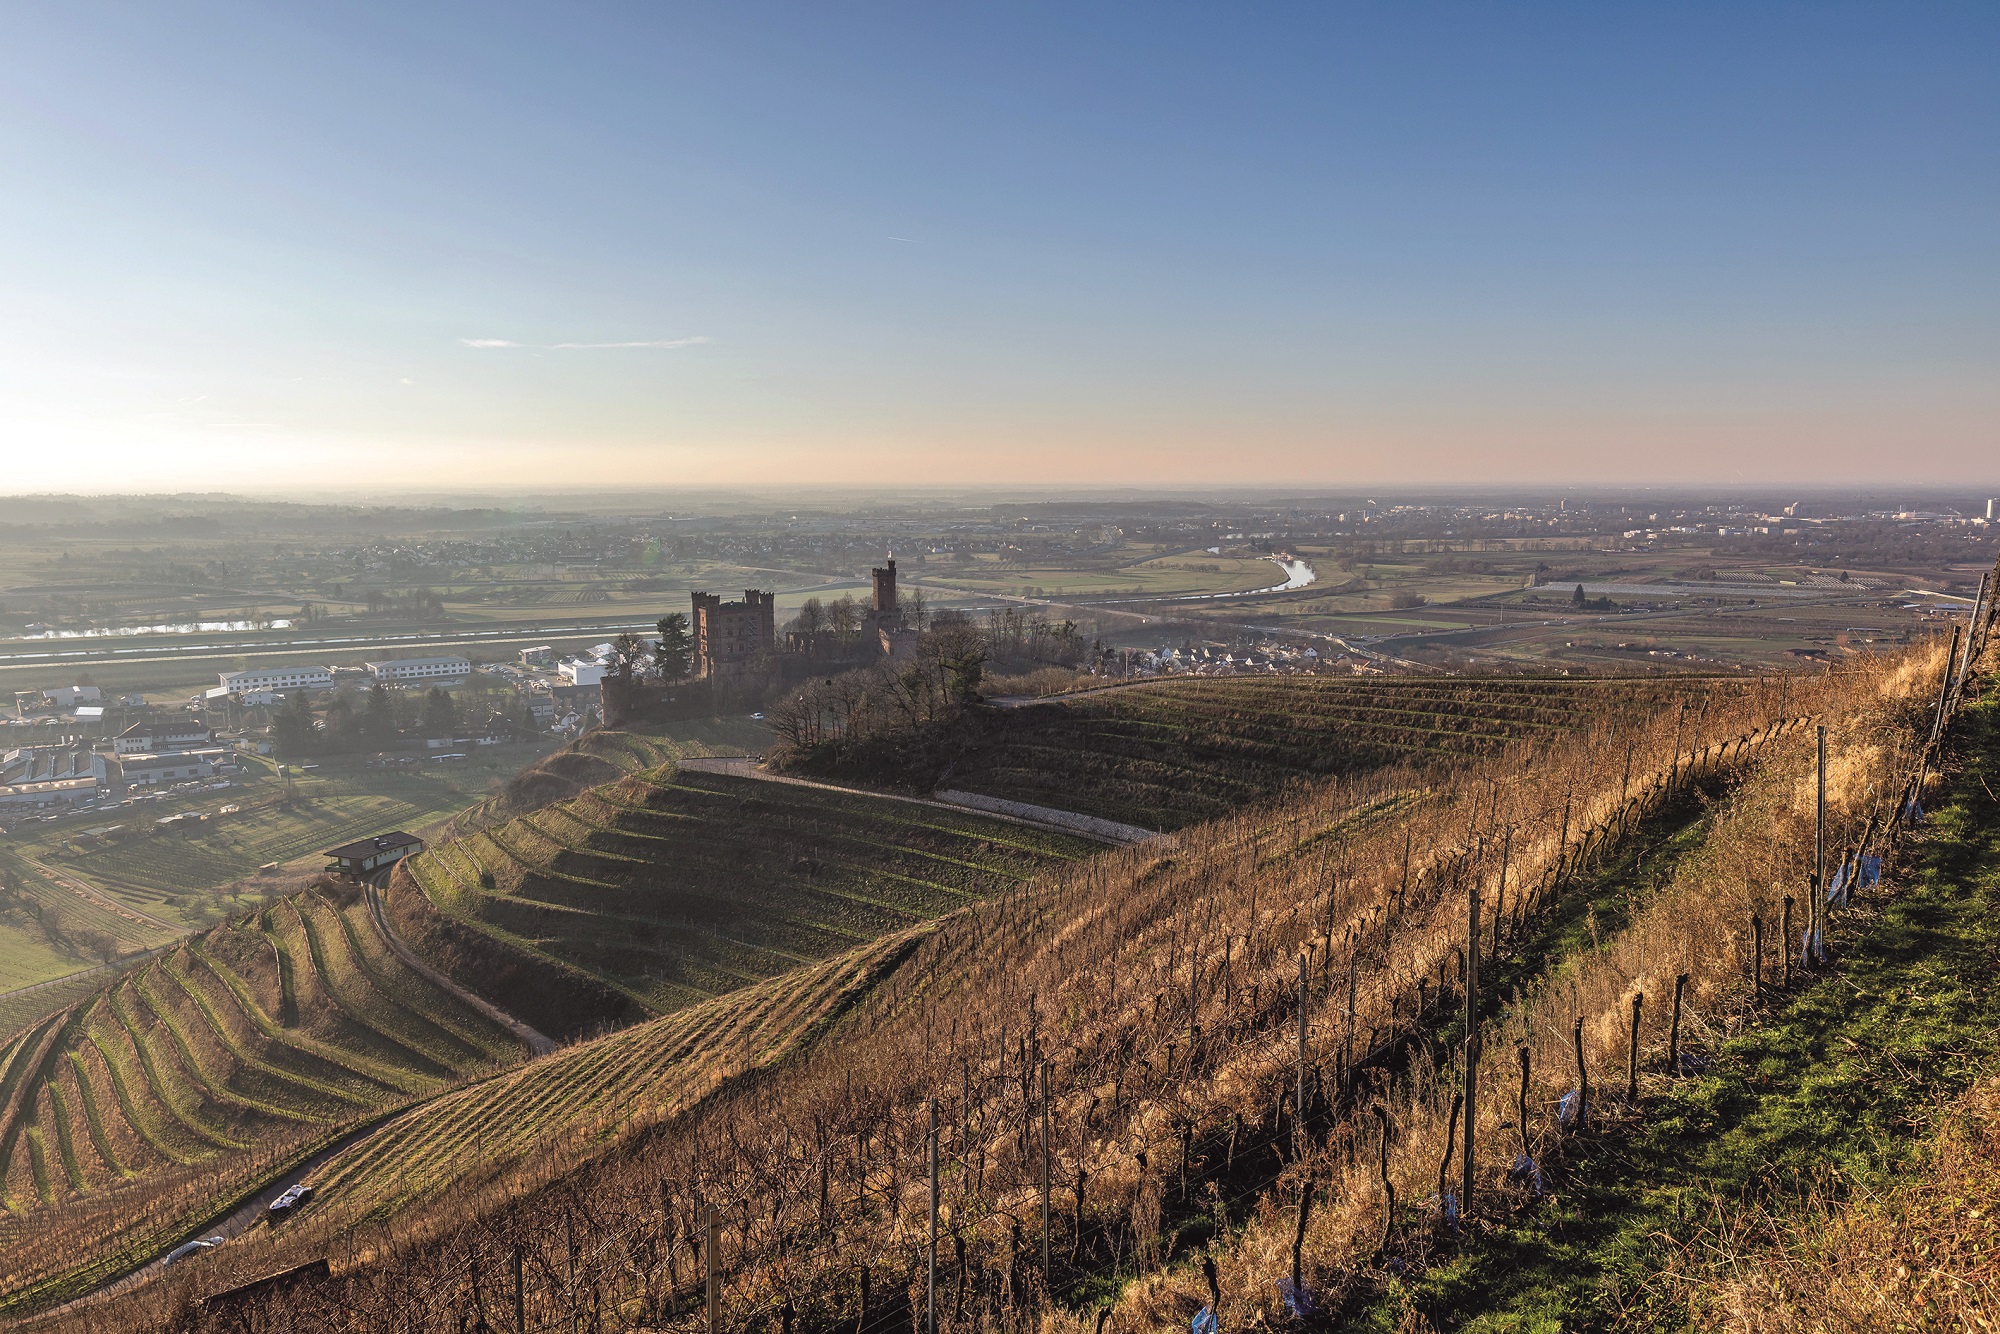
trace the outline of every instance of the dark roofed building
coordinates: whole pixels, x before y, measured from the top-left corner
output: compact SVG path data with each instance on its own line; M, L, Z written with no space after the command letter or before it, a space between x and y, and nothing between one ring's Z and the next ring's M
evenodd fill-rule
M422 851L425 845L420 838L403 831L394 832L336 847L321 854L333 860L327 871L364 875Z

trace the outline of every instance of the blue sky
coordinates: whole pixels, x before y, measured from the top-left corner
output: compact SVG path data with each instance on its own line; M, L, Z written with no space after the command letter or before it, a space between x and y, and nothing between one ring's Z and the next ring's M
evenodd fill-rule
M1275 482L2000 480L2000 6L1644 5L107 4L0 4L0 439L65 471L12 470L7 487L680 484L785 481L1199 485Z

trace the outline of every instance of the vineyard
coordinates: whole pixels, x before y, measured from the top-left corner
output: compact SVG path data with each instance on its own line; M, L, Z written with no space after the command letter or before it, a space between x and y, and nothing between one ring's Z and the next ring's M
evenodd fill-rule
M479 832L439 844L408 863L388 894L400 930L435 958L464 961L463 983L492 990L490 966L445 941L431 909L487 938L544 960L560 981L488 997L551 1033L574 1034L594 1022L616 1022L677 1009L842 953L1028 880L1044 867L1093 852L1088 842L991 818L883 797L664 767L634 775ZM580 988L603 997L599 1009L548 1013L550 996Z
M1511 744L1545 741L1590 724L1639 719L1677 704L1744 689L1742 682L1708 679L1509 679L1350 678L1187 678L1105 691L1039 705L992 711L937 785L1159 829L1178 829L1276 796L1303 782L1361 772L1401 760L1460 762L1496 755Z
M573 1162L628 1134L684 1110L747 1070L774 1063L824 1027L912 950L921 927L843 956L563 1051L543 1061L429 1101L326 1163L314 1177L327 1208L313 1229L330 1236L385 1219L448 1188L458 1200L479 1191L497 1202L515 1192L541 1162Z
M1886 859L1879 897L1902 875L1912 795L1939 804L1951 830L1977 785L1938 786L1933 730L1953 692L1939 650L1713 697L1697 711L1659 710L1472 759L1419 794L1368 779L1316 789L1151 843L1050 866L1033 882L964 907L871 964L854 959L609 1036L443 1100L340 1160L316 1224L235 1244L201 1264L207 1291L322 1255L333 1273L299 1280L284 1298L286 1317L328 1329L501 1327L638 1329L777 1328L886 1334L925 1320L960 1329L1134 1330L1186 1324L1205 1306L1229 1326L1457 1327L1491 1302L1494 1319L1586 1323L1608 1281L1567 1193L1648 1148L1646 1106L1674 1136L1721 1133L1701 1101L1737 1060L1732 1044L1774 1006L1825 1006L1853 993L1841 973L1875 931L1869 910L1791 897L1824 847L1828 869ZM754 1080L699 1076L673 1059L708 1026L759 1003L840 1017L772 1029L792 1051ZM82 1328L146 1327L165 1318L158 1293L77 1321ZM1812 1074L1813 1051L1766 1050L1748 1088ZM1630 1245L1659 1249L1699 1235L1700 1218L1651 1215ZM540 1118L532 1153L469 1151L464 1141ZM1932 1056L1925 1077L1942 1092L1974 1072ZM1972 1020L1950 1031L1955 1053L1993 1040ZM1771 943L1804 925L1804 954ZM1977 898L1958 893L1960 918L1980 918Z
M1121 1334L1219 1316L1219 1327L1457 1328L1473 1319L1587 1326L1604 1305L1680 1323L1716 1291L1721 1198L1825 1210L1827 1182L1889 1180L1883 1144L1956 1095L1993 1057L2000 1007L1982 981L2000 932L1982 857L1926 845L1921 818L1958 840L1995 839L1988 756L2000 756L2000 706L1969 662L1930 645L1790 678L1604 685L1430 681L1429 729L1352 699L1297 700L1302 735L1420 732L1328 785L1253 727L1239 696L1170 701L1186 747L1220 735L1275 775L1231 812L1150 843L1105 850L924 804L661 766L434 848L396 872L387 909L406 941L523 1018L540 997L599 995L653 1016L592 1039L584 1006L552 1010L576 1045L482 1081L391 1092L365 1051L219 1086L188 1078L256 1035L199 1020L235 989L198 975L214 953L282 1029L287 971L205 943L140 973L150 1019L117 1019L147 1080L172 1066L183 1158L256 1129L298 1152L344 1095L395 1115L314 1169L320 1195L294 1224L242 1237L178 1275L70 1316L80 1330L153 1328L188 1319L176 1293L218 1291L291 1264L328 1262L286 1290L284 1319L318 1328L892 1331L935 1321L956 1330ZM60 1129L88 1080L43 1099L39 1072L96 1000L18 1035L0 1057L9 1128L7 1192L28 1211L10 1241L29 1275L61 1275L64 1237L105 1248L48 1202L95 1171ZM192 1328L230 1328L263 1309L252 1295L193 1316ZM1056 706L1145 712L1153 686ZM1838 1114L1806 1104L1838 1069ZM1448 758L1412 785L1404 755ZM142 1057L137 1032L179 1025ZM1875 1027L1839 1048L1853 1014ZM1793 1186L1759 1175L1782 1157Z
M501 791L452 822L453 830L472 830L531 811L605 783L682 758L760 753L770 740L768 730L754 718L732 717L677 720L659 732L595 729L516 775Z
M154 1198L157 1186L203 1180L179 1205L195 1210L222 1185L253 1168L263 1170L329 1133L518 1058L519 1046L507 1033L400 964L384 945L357 898L345 904L306 892L209 930L16 1035L7 1047L0 1085L0 1202L13 1218L0 1221L0 1244L27 1266L35 1248L11 1246L7 1233L42 1232L52 1214L104 1230L107 1249L148 1243L182 1219L179 1208L133 1210L132 1200ZM58 1252L39 1255L45 1280L63 1275L73 1259Z

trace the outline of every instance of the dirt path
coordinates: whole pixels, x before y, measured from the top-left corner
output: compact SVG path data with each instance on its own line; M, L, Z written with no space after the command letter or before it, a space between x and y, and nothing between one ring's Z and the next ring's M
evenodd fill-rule
M406 965L430 982L453 995L488 1018L506 1028L525 1044L535 1056L546 1055L556 1050L558 1043L460 985L426 963L404 944L391 928L382 905L377 885L371 880L364 885L371 919L388 948Z
M691 771L727 774L764 781L810 787L852 795L904 802L962 813L972 813L1047 831L1068 834L1112 845L1121 845L1163 837L1154 831L1053 808L953 792L941 792L930 798L885 792L775 774L761 769L751 757L709 757L678 760L677 766Z

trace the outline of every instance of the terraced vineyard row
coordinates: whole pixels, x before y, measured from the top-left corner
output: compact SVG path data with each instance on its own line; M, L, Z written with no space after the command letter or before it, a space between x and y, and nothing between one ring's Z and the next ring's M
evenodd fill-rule
M1404 759L1467 760L1496 753L1512 742L1550 736L1596 722L1649 716L1703 690L1735 689L1734 683L1709 680L1483 679L1285 677L1281 678L1185 678L994 712L939 785L1153 828L1176 829L1276 795L1300 781L1350 774Z
M912 947L914 936L906 931L841 956L592 1042L564 1049L550 1058L425 1102L337 1156L316 1172L320 1213L331 1228L385 1217L454 1183L456 1193L507 1164L612 1140L638 1123L657 1121L691 1105L736 1074L779 1058L831 1018Z
M885 798L715 774L660 769L637 775L430 850L408 864L411 880L434 907L467 926L623 990L652 1012L671 1011L854 948L1027 879L1047 864L1090 854L1094 844L994 819Z
M505 1032L405 968L387 951L356 903L345 908L308 893L203 933L19 1035L9 1048L0 1082L0 1203L15 1214L121 1188L150 1174L281 1143L377 1112L517 1056L519 1047Z

